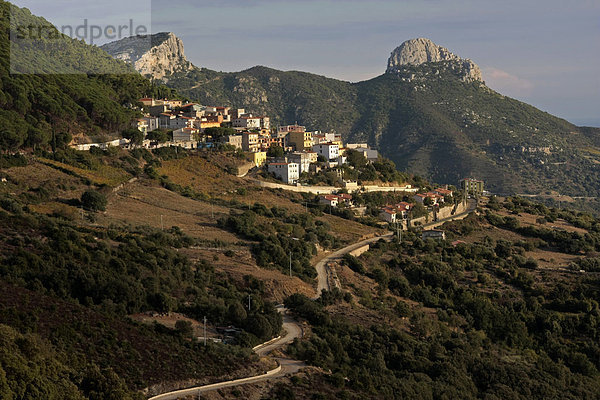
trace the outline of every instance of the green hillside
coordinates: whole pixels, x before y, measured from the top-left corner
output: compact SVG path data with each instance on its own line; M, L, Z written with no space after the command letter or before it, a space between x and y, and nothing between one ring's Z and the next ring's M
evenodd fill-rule
M165 88L154 88L147 79L132 73L131 69L123 63L112 59L104 52L97 48L64 36L60 39L37 42L35 46L25 41L17 43L12 50L9 39L12 12L14 26L50 26L46 20L32 15L27 9L22 9L0 0L0 124L2 132L0 136L0 150L15 150L22 146L31 147L48 146L53 140L53 135L64 137L63 132L71 135L84 134L91 137L114 134L129 126L136 113L122 105L134 104L142 95L168 95L171 91ZM114 71L114 75L98 74L91 75L67 73L81 70L88 71ZM16 71L26 72L22 74L11 74L11 60ZM24 74L32 70L38 74ZM41 70L47 74L39 74Z
M460 78L460 65L451 60L406 68L398 75L386 74L364 82L351 83L302 72L284 72L262 67L256 67L237 73L223 73L202 69L169 77L168 84L182 93L204 104L223 104L245 108L256 113L266 113L277 123L301 123L310 129L331 130L343 134L348 141L367 141L402 168L438 182L456 184L462 177L473 176L485 179L490 189L497 192L536 193L552 190L565 194L595 196L600 193L600 168L597 163L598 153L588 151L599 145L600 129L582 128L523 103L497 93L480 83L463 82Z

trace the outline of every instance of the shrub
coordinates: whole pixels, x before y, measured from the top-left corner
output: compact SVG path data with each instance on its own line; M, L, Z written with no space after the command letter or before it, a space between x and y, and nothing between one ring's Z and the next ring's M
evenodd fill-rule
M84 208L91 211L105 211L107 203L107 199L105 195L95 190L88 190L84 192L81 198L81 202Z

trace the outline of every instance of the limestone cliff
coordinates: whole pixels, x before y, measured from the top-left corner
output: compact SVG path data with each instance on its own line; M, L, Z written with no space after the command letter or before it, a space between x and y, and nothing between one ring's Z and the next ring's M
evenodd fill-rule
M387 73L391 73L396 74L403 71L405 66L417 66L426 63L435 63L447 61L455 65L459 65L461 78L465 81L482 81L481 71L479 67L469 59L463 59L443 47L437 45L430 40L425 38L407 40L393 51L388 61Z
M132 64L137 71L146 76L152 77L156 79L162 79L173 73L193 69L192 64L185 58L183 42L174 34L165 32L147 36L136 36L127 38L101 46L101 48L115 58Z

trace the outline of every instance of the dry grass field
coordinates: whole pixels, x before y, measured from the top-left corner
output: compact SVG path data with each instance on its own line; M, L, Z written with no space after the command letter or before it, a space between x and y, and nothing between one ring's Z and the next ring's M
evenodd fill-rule
M229 214L229 209L207 203L194 200L187 198L158 186L155 182L142 180L127 185L122 189L110 196L106 211L98 216L97 222L103 225L113 224L138 226L142 225L167 229L176 226L192 237L205 240L218 240L232 244L241 241L238 237L217 227L217 219Z
M247 248L239 248L233 250L233 255L225 255L223 249L180 249L179 251L189 257L192 261L207 260L217 269L225 272L236 281L241 282L244 280L244 276L249 275L263 282L265 286L265 292L269 300L279 303L282 302L285 298L294 293L301 293L311 297L315 295L316 288L296 277L291 277L277 270L264 269L257 266L252 256Z
M54 192L55 196L65 199L79 198L85 189L84 185L81 178L68 174L50 166L34 161L28 165L23 167L13 167L2 171L7 177L8 182L0 187L17 195L32 189L43 188L50 192Z
M131 177L130 175L121 169L106 165L101 165L95 170L84 169L76 167L63 163L49 159L39 158L39 161L44 164L51 166L64 171L68 171L75 175L88 180L94 184L99 185L106 185L111 187L115 187L128 181Z

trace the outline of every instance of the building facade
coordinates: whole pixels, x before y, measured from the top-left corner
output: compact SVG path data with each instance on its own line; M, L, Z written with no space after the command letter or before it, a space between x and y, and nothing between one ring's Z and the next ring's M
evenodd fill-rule
M332 160L337 160L339 156L339 145L331 143L326 143L324 144L317 144L312 147L313 151L317 153L318 155L322 156L329 161Z
M299 164L295 163L272 163L268 165L268 172L273 173L276 177L280 179L284 182L290 184L294 184L298 181L299 177L299 173L300 168Z
M465 193L472 195L479 196L483 195L484 189L484 183L482 180L478 180L471 178L466 178L461 181L461 187Z

